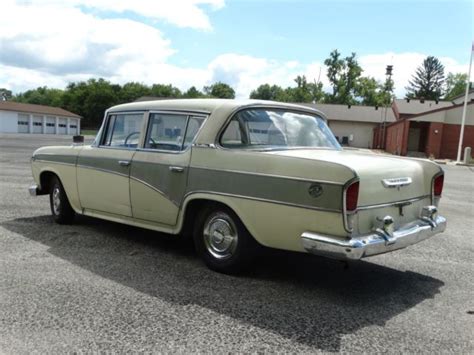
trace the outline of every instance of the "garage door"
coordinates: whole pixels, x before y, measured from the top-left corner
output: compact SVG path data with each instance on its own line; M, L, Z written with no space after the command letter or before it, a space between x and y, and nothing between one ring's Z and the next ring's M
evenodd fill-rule
M18 117L18 132L21 133L29 133L29 116L27 115L19 114Z
M43 120L42 116L33 116L33 133L39 133L39 134L43 133Z
M49 116L47 116L46 119L46 124L45 133L50 134L55 134L55 117Z
M59 119L58 128L58 133L61 134L66 134L67 132L67 120L63 118L61 118Z
M70 119L69 133L72 135L77 135L78 133L78 124L76 119Z

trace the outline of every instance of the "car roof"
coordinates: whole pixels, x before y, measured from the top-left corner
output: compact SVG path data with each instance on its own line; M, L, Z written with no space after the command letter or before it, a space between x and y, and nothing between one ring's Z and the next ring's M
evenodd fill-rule
M221 110L222 109L230 111L248 106L256 106L279 107L311 112L321 115L325 118L325 115L318 110L300 105L264 100L238 99L172 99L145 101L135 102L117 105L108 109L108 112L129 111L158 110L183 110L193 112L211 113L217 109Z

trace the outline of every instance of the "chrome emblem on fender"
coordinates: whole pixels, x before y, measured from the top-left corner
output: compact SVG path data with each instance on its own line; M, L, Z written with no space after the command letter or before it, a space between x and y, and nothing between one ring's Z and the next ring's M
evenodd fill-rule
M323 191L323 187L319 184L315 183L317 184L313 184L309 187L308 192L313 198L316 198L322 195Z
M398 178L390 178L384 179L382 180L382 184L387 188L398 188L398 189L403 186L406 186L412 183L412 179L409 177L400 177Z

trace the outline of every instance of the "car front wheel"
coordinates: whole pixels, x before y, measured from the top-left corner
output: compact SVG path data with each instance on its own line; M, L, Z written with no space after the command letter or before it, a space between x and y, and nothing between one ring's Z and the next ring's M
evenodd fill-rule
M194 241L197 251L205 263L210 269L227 274L233 274L238 273L249 267L254 259L259 248L259 246L234 212L227 208L222 206L209 206L201 212L196 221L196 225L194 231Z
M64 189L59 179L55 177L52 182L50 190L50 205L52 214L54 219L56 223L61 224L70 224L74 220L75 213L70 204Z

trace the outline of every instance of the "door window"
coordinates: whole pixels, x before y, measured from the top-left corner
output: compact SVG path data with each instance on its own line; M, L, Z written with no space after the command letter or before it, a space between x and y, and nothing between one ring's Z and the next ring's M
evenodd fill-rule
M139 141L142 122L143 118L143 114L118 114L109 116L105 137L102 145L107 146L114 147L133 148L137 148Z
M145 148L159 150L180 151L185 149L191 144L200 128L205 118L200 116L193 116L173 114L160 114L156 113L150 115L147 137L145 143Z

